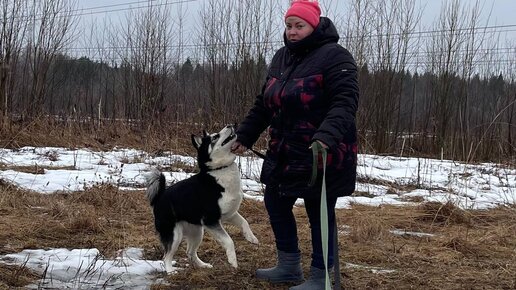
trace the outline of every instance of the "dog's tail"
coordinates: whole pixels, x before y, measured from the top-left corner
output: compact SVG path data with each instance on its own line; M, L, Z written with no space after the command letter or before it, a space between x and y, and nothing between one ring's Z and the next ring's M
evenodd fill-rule
M151 206L153 206L159 194L164 191L165 187L165 176L158 170L154 168L153 168L150 173L146 176L147 186L146 194Z

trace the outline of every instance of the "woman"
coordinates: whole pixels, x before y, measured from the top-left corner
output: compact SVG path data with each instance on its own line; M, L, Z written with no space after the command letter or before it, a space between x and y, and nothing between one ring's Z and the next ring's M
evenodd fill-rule
M312 250L309 280L291 289L325 289L325 270L322 249L320 210L322 175L322 162L319 162L319 172L317 182L312 186L308 185L312 169L312 152L310 148L313 142L317 142L328 151L326 174L329 237L333 237L335 218L335 205L338 197L352 194L355 188L357 151L357 141L355 119L359 95L356 64L351 54L338 44L339 36L332 20L320 16L320 8L317 2L297 0L292 2L285 15L284 47L278 50L272 60L264 87L247 116L239 126L237 132L238 138L233 147L234 152L241 153L251 147L267 127L270 139L260 178L265 185L264 201L275 237L278 261L276 267L256 270L256 278L276 282L302 281L301 255L298 245L296 221L292 211L296 198L303 198L311 229ZM328 268L333 265L333 242L328 243Z

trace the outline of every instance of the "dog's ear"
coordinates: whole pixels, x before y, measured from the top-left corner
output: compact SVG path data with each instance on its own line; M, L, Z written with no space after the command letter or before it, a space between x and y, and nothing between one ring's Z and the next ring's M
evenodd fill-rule
M203 130L203 137L207 137L208 135L207 131L205 130Z
M202 142L202 138L194 135L193 133L191 136L192 143L193 145L196 149L200 149L199 148Z

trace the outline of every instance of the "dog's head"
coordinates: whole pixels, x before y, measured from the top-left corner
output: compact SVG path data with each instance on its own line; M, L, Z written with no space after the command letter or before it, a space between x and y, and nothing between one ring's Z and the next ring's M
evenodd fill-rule
M235 127L232 125L228 125L219 132L217 133L209 134L205 131L203 131L203 136L191 135L192 142L198 153L198 163L201 171L207 171L227 166L234 162L236 155L231 152L231 145L235 142L237 137L235 131Z

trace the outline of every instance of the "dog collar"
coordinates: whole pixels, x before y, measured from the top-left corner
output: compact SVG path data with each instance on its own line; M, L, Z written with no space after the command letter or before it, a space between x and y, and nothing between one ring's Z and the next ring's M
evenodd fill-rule
M224 166L211 169L207 170L209 171L213 171L223 169L231 166L233 164L228 165Z

